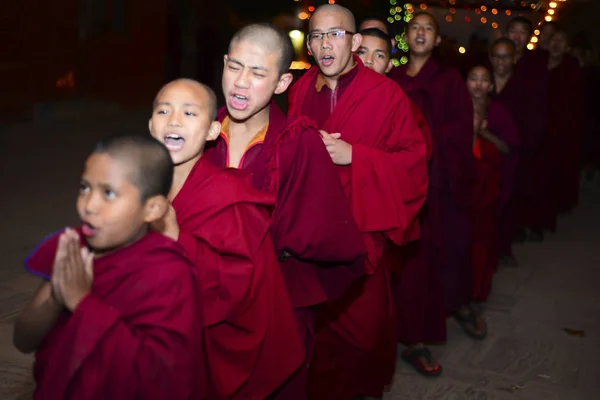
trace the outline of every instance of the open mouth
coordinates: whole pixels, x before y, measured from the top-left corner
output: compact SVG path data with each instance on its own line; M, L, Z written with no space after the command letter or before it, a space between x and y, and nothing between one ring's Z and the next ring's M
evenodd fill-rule
M321 58L321 64L324 66L329 66L333 64L335 58L332 56L331 56L328 55Z
M422 45L426 43L426 40L423 38L418 38L415 40L416 44Z
M181 136L177 134L168 134L164 139L164 143L168 150L171 151L177 151L182 149L184 145L185 141L185 139Z
M93 237L97 235L99 229L90 224L86 222L83 222L81 228L81 229L83 236L88 237Z
M237 110L243 111L244 110L248 107L249 103L249 101L247 97L243 95L239 94L232 94L230 98L230 103L231 107Z

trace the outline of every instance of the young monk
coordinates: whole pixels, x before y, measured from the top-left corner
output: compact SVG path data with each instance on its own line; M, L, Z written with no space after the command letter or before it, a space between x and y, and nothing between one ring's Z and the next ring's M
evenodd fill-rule
M430 13L420 12L414 15L407 28L406 39L410 49L409 64L394 69L392 77L400 83L404 90L424 90L431 101L433 157L430 164L428 200L422 218L423 238L416 248L411 248L406 268L430 269L431 290L432 296L420 296L422 305L412 318L414 324L411 344L422 342L444 342L446 338L445 314L452 313L469 336L476 339L484 338L487 331L486 322L469 306L472 299L472 272L470 258L471 235L470 228L471 195L475 179L475 162L472 151L473 135L473 107L465 84L457 70L442 65L432 57L433 51L441 42L438 23ZM420 346L410 346L403 354L403 358L414 366L419 372L427 375L438 374L440 368L427 349ZM436 298L435 292L442 293L443 299ZM435 287L441 285L441 291Z
M382 30L378 28L367 28L359 32L362 38L361 43L356 53L365 66L380 74L385 75L389 73L393 67L391 59L391 53L392 45L389 36ZM424 114L429 111L429 105L424 93L414 92L413 93L405 92L409 97L410 106L420 131L427 145L427 159L429 160L431 156L431 138L427 119ZM378 20L368 20L372 22ZM380 21L384 27L386 26Z
M418 233L414 232L417 215L423 203L427 186L426 161L426 146L411 114L408 98L394 82L364 66L353 54L360 46L361 36L357 35L354 17L349 10L337 5L323 5L314 12L309 24L308 47L317 64L294 85L290 94L290 114L310 116L321 130L322 140L336 168L369 252L368 277L356 284L340 299L323 307L318 317L319 329L309 382L310 399L349 399L359 395L379 397L392 378L395 362L396 336L394 332L395 319L390 284L391 267L399 265L398 248L412 238L418 238Z
M439 284L440 280L439 275L426 265L413 262L402 262L394 272L392 284L392 292L395 304L397 337L400 342L407 345L408 349L403 353L403 357L412 359L411 364L416 365L419 372L427 376L439 376L442 371L441 365L434 361L429 351L422 342L427 339L429 330L436 331L436 321L440 330L445 330L445 312L442 301L442 297L436 294L440 292ZM381 74L385 74L391 70L391 63L389 53L390 41L386 34L377 29L366 29L360 32L362 39L360 47L356 53L366 66ZM427 159L431 160L432 150L429 122L420 110L424 110L430 116L430 102L426 92L419 89L405 92L409 97L412 110L420 130L427 143ZM405 249L407 258L412 258L421 245L420 241L429 240L429 230L421 224L421 236L419 241L408 243ZM427 212L427 206L421 210L421 219L428 218L422 215ZM433 321L433 325L427 325L424 321Z
M503 218L504 223L513 225L505 229L505 236L501 243L501 255L506 256L505 263L515 264L510 247L510 242L515 236L518 241L526 239L537 241L543 240L543 236L545 208L548 203L546 197L547 189L552 176L542 165L538 157L544 134L547 130L548 112L548 96L549 86L547 65L548 61L548 51L529 52L526 47L533 33L533 27L530 20L522 16L517 16L507 24L507 38L514 42L514 65L511 77L511 88L500 95L501 101L510 109L518 129L521 142L519 153L519 163L516 175L517 179L514 194L514 213ZM501 93L503 88L496 83L496 92ZM523 228L529 228L529 236ZM510 107L507 103L514 103Z
M509 156L510 148L507 143L518 139L513 121L507 109L499 103L490 100L489 94L493 89L491 72L483 66L476 66L469 71L467 78L467 85L474 105L474 141L473 150L477 163L477 171L471 219L473 236L471 255L473 270L473 300L481 302L486 301L491 289L492 278L498 261L497 237L499 216L499 210L502 209L507 197L503 195L502 185L505 180L512 180L516 164L514 157Z
M200 319L193 267L184 255L181 246L160 234L149 231L149 224L161 218L168 209L167 195L171 187L173 167L169 154L159 142L147 136L117 136L99 142L87 161L81 178L77 209L82 225L76 229L69 228L44 240L26 260L27 269L44 280L33 299L20 314L15 324L14 345L22 352L36 352L34 374L37 385L34 399L178 399L203 398L202 356L197 345L201 340Z
M364 30L371 29L378 29L387 35L389 35L389 31L386 22L377 18L371 17L366 17L361 23L359 27L359 32ZM389 38L391 44L390 53L390 57L392 53L392 49L396 46L396 42L395 38Z
M566 32L559 30L550 38L549 49L550 107L548 133L542 152L543 166L551 170L552 179L549 200L554 200L556 205L554 217L559 213L564 213L573 209L578 204L580 170L582 162L582 148L585 105L585 97L582 71L569 54L569 41Z
M217 166L239 168L252 174L254 187L277 197L277 201L270 230L305 346L307 357L311 355L314 341L313 314L315 306L339 297L355 279L363 275L366 250L360 234L344 196L343 188L314 124L306 118L287 117L272 101L273 95L285 92L292 79L289 69L293 58L293 47L287 34L271 25L255 24L244 28L235 34L225 57L222 84L227 105L219 111L218 119L222 122L221 134L212 148L205 153ZM278 395L282 398L305 395L307 369L303 368Z
M208 373L208 398L213 399L262 399L270 395L301 366L304 357L304 352L285 285L269 233L270 215L275 204L273 196L254 189L247 174L231 169L224 170L216 167L202 156L206 141L215 139L220 133L221 124L216 121L216 96L212 90L196 81L181 79L168 84L157 93L149 126L152 136L165 144L175 164L174 183L168 197L172 202L172 210L155 228L179 242L196 265L205 327L205 349Z

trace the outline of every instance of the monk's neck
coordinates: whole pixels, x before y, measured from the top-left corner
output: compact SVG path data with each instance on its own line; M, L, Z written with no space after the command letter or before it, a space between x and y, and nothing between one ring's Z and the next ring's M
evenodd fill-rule
M407 73L408 76L413 77L419 74L419 73L427 62L431 56L431 54L423 55L416 55L411 53L408 64Z
M201 154L184 163L176 165L174 169L173 181L172 185L171 190L168 196L169 200L173 201L183 186L195 164L198 162L201 157Z
M509 80L512 74L512 72L508 74L503 76L496 74L494 74L494 84L495 82L494 88L496 92L496 93L500 93L504 88Z
M356 65L356 60L355 62L353 58L352 61L340 74L333 76L329 77L324 75L325 74L321 74L327 86L331 91L335 91L339 83L340 78L344 75L350 72Z
M230 140L234 138L238 140L246 136L248 142L269 123L270 113L270 107L268 103L266 107L253 116L245 120L236 120L232 118L229 118L229 132Z
M487 110L489 102L489 99L486 95L485 97L479 98L472 98L473 105L475 114L480 116L484 118L487 113Z
M548 63L548 69L551 70L557 67L562 63L563 59L563 57L550 57Z

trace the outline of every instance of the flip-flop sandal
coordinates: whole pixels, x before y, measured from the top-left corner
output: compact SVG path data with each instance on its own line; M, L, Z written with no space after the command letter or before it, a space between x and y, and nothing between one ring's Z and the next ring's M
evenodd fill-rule
M431 364L432 355L428 348L422 348L410 349L406 348L401 354L402 359L414 367L417 372L422 375L428 377L437 377L441 375L442 371L441 364L436 369L432 370L427 370L424 365L420 362L419 358L422 357L426 359L429 364Z
M469 306L470 311L468 315L465 315L458 312L455 313L454 317L461 327L466 334L470 337L476 340L480 340L484 339L487 335L487 325L485 330L480 334L475 333L471 328L477 327L477 320L478 314Z

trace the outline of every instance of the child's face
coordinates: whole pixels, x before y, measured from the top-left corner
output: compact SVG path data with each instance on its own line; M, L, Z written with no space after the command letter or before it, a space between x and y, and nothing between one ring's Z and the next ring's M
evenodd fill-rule
M430 54L436 46L440 45L441 39L437 31L436 25L430 15L422 14L413 18L409 23L405 37L412 54L420 56L424 56Z
M363 35L361 45L356 53L367 67L372 69L380 74L386 74L392 67L390 56L387 50L389 46L387 42L381 38L365 35Z
M143 237L147 230L148 208L142 203L140 189L130 182L133 175L132 167L127 163L114 158L104 153L94 153L87 159L81 179L79 193L77 201L77 208L82 224L82 232L88 244L95 253L99 254L126 246L133 243Z
M158 94L152 116L149 123L150 132L153 137L165 144L171 155L173 162L176 166L190 162L196 162L201 155L207 140L213 140L220 134L220 123L211 120L211 106L209 96L203 88L186 82L175 82L168 85Z
M492 65L494 71L498 76L503 77L507 76L512 72L514 61L515 54L513 48L509 45L505 43L499 43L491 50L490 55L490 61Z
M480 99L486 97L492 89L492 81L490 73L486 68L482 67L474 67L469 73L467 80L467 86L472 98L475 99Z

